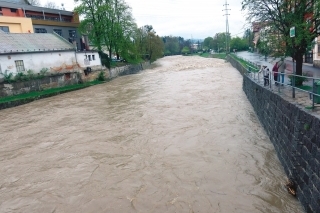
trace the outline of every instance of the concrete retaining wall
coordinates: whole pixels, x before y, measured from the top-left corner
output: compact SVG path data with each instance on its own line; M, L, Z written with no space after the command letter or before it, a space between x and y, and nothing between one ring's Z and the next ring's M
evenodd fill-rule
M44 89L60 87L79 83L80 79L79 73L75 72L76 73L60 73L48 76L44 76L43 78L39 79L35 79L27 81L23 81L10 83L3 83L5 82L0 83L0 97L10 96L29 92L42 90Z
M245 75L243 75L243 89L247 96L265 130L274 146L278 156L287 175L297 185L297 197L307 212L320 212L320 117L304 110L298 106L285 100L277 94L262 86L253 81ZM234 67L239 67L239 64L235 66L237 62L230 58L229 59Z
M0 97L10 96L35 91L51 88L62 87L68 85L77 84L81 82L86 82L96 80L101 71L96 69L96 70L92 71L89 75L85 75L83 69L79 72L67 73L59 73L49 76L45 76L41 79L34 79L29 81L25 81L9 83L0 83ZM111 79L117 77L117 76L133 74L140 72L140 71L149 67L149 62L136 65L130 65L122 67L113 68L109 70L102 70L106 79Z

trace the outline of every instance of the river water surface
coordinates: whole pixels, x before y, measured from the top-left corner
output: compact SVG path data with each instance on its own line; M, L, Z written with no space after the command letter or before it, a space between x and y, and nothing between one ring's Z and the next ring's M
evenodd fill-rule
M108 83L69 93L41 100L25 105L0 111L0 212L113 212L117 213L138 212L155 213L174 212L221 212L225 213L276 212L303 212L298 201L289 195L283 185L286 177L271 143L268 139L242 89L242 76L224 60L193 57L173 56L164 58L155 63L154 68L143 71L139 74L120 77Z

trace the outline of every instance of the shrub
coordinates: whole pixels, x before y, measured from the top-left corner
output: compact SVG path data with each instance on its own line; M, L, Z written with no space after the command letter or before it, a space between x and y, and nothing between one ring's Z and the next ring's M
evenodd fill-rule
M40 75L43 76L45 76L49 70L48 68L42 68L40 71Z
M105 81L106 80L104 74L104 73L105 72L101 71L98 76L96 80L101 81Z
M308 80L309 79L305 77L306 75L306 73L303 73L302 76L295 76L295 81L295 86L302 86L303 84L303 82L307 82ZM293 78L294 76L290 75L289 74L290 84L291 86L292 84Z
M25 80L31 80L35 78L35 74L34 74L33 70L29 69L28 71L27 69L27 72Z
M4 82L9 83L11 83L13 79L12 80L13 74L14 73L8 73L8 71L7 69L3 75L4 75Z
M20 72L16 74L14 78L14 80L19 81L23 81L27 80L27 77L24 73Z

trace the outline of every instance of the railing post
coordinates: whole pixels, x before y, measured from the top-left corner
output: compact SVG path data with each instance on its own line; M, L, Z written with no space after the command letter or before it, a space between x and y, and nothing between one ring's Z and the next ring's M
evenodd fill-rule
M314 100L315 96L314 94L316 93L316 89L314 85L315 85L315 81L313 77L312 88L312 93L313 91L312 96L312 109L314 109L315 102L315 98Z
M277 71L277 77L278 87L278 91L280 94L280 90L281 84L280 85L281 79L280 72Z
M272 89L272 85L271 87L272 83L272 76L270 72L269 75L269 83L270 89Z
M294 62L294 58L293 60L293 64L292 67L293 65L292 71L293 69L293 74L292 89L292 98L295 98L295 75Z

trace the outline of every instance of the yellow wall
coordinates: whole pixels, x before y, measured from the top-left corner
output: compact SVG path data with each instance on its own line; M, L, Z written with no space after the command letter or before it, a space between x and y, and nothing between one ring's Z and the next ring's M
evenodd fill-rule
M8 26L9 28L10 33L33 33L33 27L31 19L32 18L18 17L0 16L0 26Z

